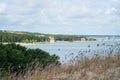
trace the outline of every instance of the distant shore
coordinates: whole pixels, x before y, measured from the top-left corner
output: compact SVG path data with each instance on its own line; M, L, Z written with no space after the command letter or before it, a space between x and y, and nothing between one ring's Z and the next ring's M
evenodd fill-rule
M51 43L50 44L58 43L67 42L72 42L70 41L57 41L52 43L48 42L41 42L29 43L17 42L4 42L1 44L8 44L13 43L18 44L23 46L32 45L47 44ZM71 41L74 42L90 42L88 41ZM95 41L89 41L92 42L103 42L99 40ZM120 43L120 41L114 41L119 43ZM112 42L110 41L103 41L106 42Z
M17 42L13 42L13 43L18 44L23 46L30 45L36 45L41 43L23 43L19 42L21 43ZM4 43L1 44L10 44L6 42Z

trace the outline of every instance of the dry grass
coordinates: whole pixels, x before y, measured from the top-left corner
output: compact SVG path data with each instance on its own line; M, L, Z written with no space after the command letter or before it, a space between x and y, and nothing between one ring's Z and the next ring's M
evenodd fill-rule
M116 80L120 79L119 74L120 76L120 54L114 55L108 54L108 56L104 57L101 58L100 56L96 56L90 59L86 57L81 58L83 59L77 60L72 64L71 62L71 64L67 63L69 64L64 64L60 66L51 66L47 67L42 71L40 71L37 67L37 69L31 72L29 70L26 74L26 76L22 76L20 75L11 79L9 78L11 77L4 77L4 79L3 80ZM1 80L3 79L0 79Z

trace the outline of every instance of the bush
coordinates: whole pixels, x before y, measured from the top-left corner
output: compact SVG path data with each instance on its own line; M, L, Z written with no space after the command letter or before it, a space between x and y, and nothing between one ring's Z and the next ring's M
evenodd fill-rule
M49 65L54 63L57 64L59 63L59 57L55 55L51 55L48 53L40 49L28 49L25 47L19 45L13 44L9 44L3 45L5 44L0 44L0 68L2 72L9 72L11 74L12 72L12 74L16 73L19 74L20 72L24 72L24 73L26 72L28 68L32 70L31 71L35 69L37 65L37 69L38 67L40 68L44 68Z

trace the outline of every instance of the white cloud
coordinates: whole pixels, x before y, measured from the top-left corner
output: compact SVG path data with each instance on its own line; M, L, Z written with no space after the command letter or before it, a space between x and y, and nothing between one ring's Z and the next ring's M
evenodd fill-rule
M118 25L120 21L119 17L120 17L119 11L120 6L118 5L120 2L119 0L107 0L103 1L99 0L19 0L21 1L15 0L11 0L8 4L4 3L1 3L0 6L0 13L4 13L4 15L1 15L1 20L3 19L8 20L10 24L7 25L15 27L11 24L18 24L17 26L25 26L26 31L27 29L27 28L36 26L36 31L38 27L38 32L39 31L48 31L50 30L45 30L45 28L50 29L51 29L47 27L52 27L53 30L54 28L55 30L58 26L62 28L66 28L64 29L69 32L73 30L77 31L77 30L73 28L78 28L78 30L82 30L80 28L84 27L85 28L96 29L96 27L102 26L102 28L107 27L109 27L105 25L114 26L118 26ZM40 26L41 28L40 30L39 28ZM79 31L82 32L84 31ZM92 32L94 31L89 31ZM14 26L16 27L16 25ZM63 29L59 29L61 30Z
M117 9L113 7L113 8L106 10L105 13L107 15L111 15L117 12Z
M0 13L4 13L5 12L7 8L7 4L5 3L1 3L0 6Z

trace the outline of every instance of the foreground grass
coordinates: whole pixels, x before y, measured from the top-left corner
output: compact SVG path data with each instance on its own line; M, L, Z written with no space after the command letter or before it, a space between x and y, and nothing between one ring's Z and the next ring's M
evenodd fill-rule
M89 59L86 57L84 57L79 60L77 60L72 63L64 64L60 66L52 66L52 65L47 67L43 70L41 71L38 69L37 69L33 71L27 71L29 72L25 75L24 76L20 75L11 79L12 80L119 80L120 78L120 54L112 55L113 54L108 54L108 56L104 57L101 58L101 57L97 55L94 57L90 59ZM3 80L11 80L9 79L11 78L6 76Z

